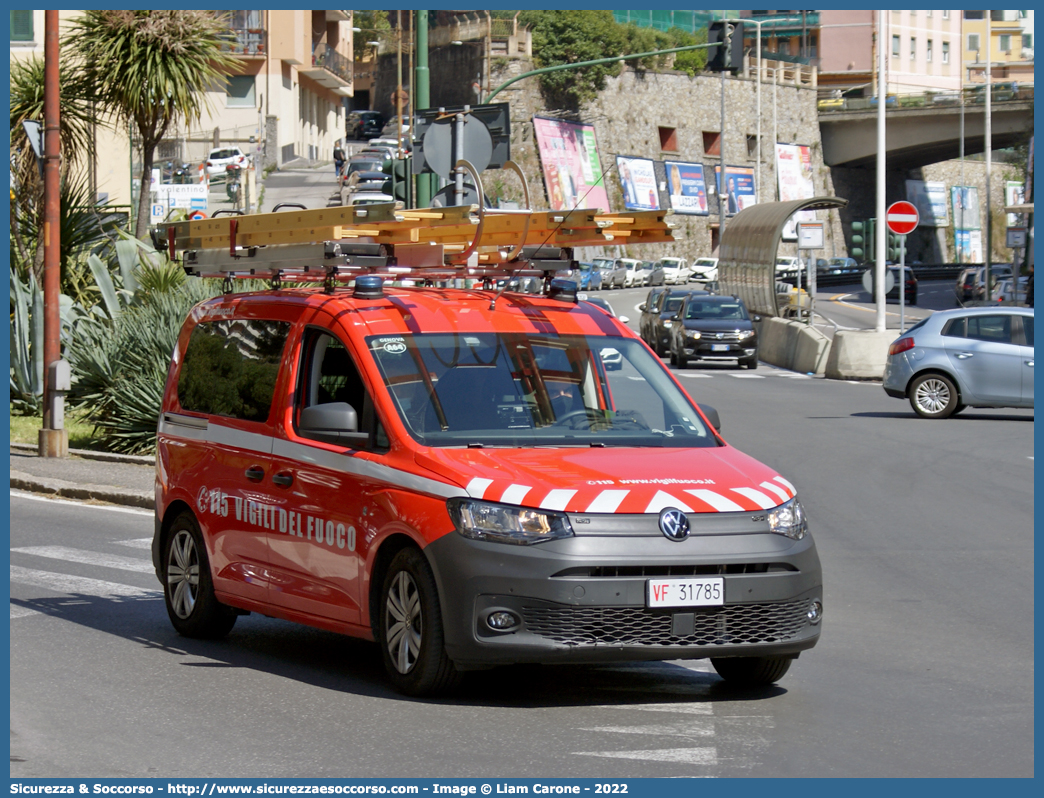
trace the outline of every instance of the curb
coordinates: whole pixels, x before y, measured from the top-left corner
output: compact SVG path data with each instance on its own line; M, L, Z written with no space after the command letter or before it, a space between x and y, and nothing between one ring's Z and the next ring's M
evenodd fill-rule
M101 461L155 466L155 458L151 456L128 455L115 453L101 452L91 450L69 449L68 454L80 458ZM20 452L34 453L38 451L38 445L11 442L10 449Z
M75 499L91 499L121 505L139 507L147 509L154 509L154 495L150 492L104 486L79 484L57 479L42 478L12 470L10 482L11 488Z

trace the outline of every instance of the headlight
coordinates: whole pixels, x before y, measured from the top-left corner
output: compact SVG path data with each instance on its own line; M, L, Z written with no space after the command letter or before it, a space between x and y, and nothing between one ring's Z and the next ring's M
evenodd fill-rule
M780 534L795 540L800 540L808 533L807 524L802 506L796 497L789 501L767 512L767 519L772 533Z
M697 340L701 338L701 332L693 330L689 330L685 332L689 338L693 340Z
M663 321L663 326L668 329L670 329L673 325L671 321Z
M450 499L447 503L448 510L458 532L468 538L519 545L529 545L548 540L571 537L573 532L566 516L527 508L466 499Z
M754 336L754 330L743 330L738 332L737 330L739 339L742 340Z

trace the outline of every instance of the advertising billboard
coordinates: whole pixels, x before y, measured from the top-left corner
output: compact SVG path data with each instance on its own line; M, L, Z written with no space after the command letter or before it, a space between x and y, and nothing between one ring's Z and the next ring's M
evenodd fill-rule
M914 180L906 180L906 199L917 208L919 219L918 226L931 227L949 227L947 187L943 182L929 182Z
M726 170L726 188L722 198L727 216L732 216L750 206L756 204L754 167L743 167L727 165ZM715 166L715 180L718 192L722 193L720 166Z
M1007 181L1005 188L1005 206L1011 206L1025 203L1025 193L1023 181ZM1007 216L1007 226L1012 227L1018 226L1020 222L1019 214L1009 213Z
M815 196L810 147L806 145L797 145L776 143L776 171L778 178L779 201L809 199ZM796 223L801 222L810 222L816 219L815 211L800 211L789 218L783 229L782 236L783 240L795 240L797 236Z
M984 262L981 230L954 230L958 263L980 263Z
M954 224L955 229L963 230L980 229L981 223L980 210L977 186L953 186L950 190Z
M670 204L675 213L691 215L708 215L709 211L704 173L702 164L670 161L665 161L665 166Z
M629 210L660 210L659 197L655 172L655 162L649 159L621 156L616 156L619 179L623 193L625 208Z
M598 155L597 142L593 125L540 117L533 117L533 123L542 165L550 210L571 210L578 207L611 210L603 179L603 175Z

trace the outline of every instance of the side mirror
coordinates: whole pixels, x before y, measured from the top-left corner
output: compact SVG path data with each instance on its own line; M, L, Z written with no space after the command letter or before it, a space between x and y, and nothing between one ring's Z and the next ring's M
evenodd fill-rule
M630 321L629 317L623 316L619 316L618 319L620 322L625 324L629 322Z
M680 314L676 313L669 317L670 320L675 321L679 321L680 319Z
M756 315L753 315L752 320L754 322L761 322L763 318L759 315L754 314Z
M365 446L369 441L369 433L358 432L358 418L355 409L346 402L335 402L310 406L301 411L298 429L305 436L326 442L354 448Z
M639 305L637 309L642 312L645 312L647 308L645 303L643 303Z
M717 410L713 407L705 404L698 404L697 406L716 431L720 433L721 427L720 421Z

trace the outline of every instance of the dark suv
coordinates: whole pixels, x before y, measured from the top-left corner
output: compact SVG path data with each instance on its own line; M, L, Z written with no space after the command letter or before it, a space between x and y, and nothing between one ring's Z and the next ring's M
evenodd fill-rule
M380 136L382 130L386 120L378 111L356 111L349 114L346 120L346 135L357 140L367 140Z
M749 315L742 300L735 297L695 294L686 298L678 312L672 319L670 353L671 364L683 369L690 360L714 361L736 359L739 366L754 370L757 366L758 337L752 321L760 321L760 317Z
M671 327L677 323L674 319L684 299L690 295L709 296L709 292L701 290L692 290L684 288L667 289L655 287L649 294L645 303L638 308L643 311L640 322L640 335L658 356L665 356L671 347Z

